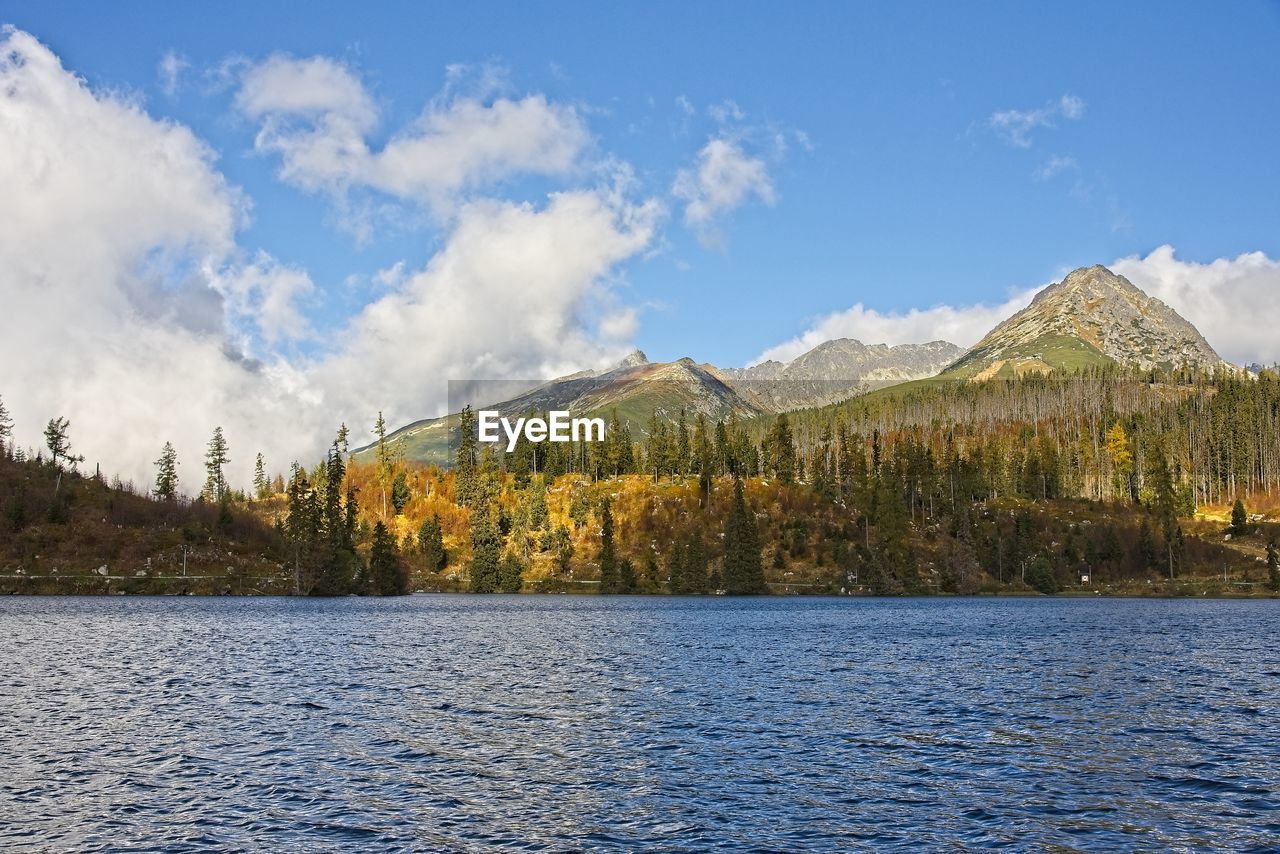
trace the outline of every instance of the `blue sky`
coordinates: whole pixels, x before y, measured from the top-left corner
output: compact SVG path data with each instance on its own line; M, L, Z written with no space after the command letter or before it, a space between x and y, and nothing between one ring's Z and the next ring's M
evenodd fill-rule
M95 414L94 400L128 398L116 447L145 420L194 443L214 418L245 436L279 429L264 413L286 408L317 449L337 420L363 425L380 408L393 424L438 413L446 379L550 375L613 359L633 343L661 361L686 355L727 367L794 355L830 336L894 343L947 338L965 346L1072 267L1107 262L1187 315L1230 360L1280 360L1280 244L1280 4L592 3L354 4L306 3L6 3L0 7L0 74L9 88L0 117L0 190L9 200L13 240L0 242L9 301L59 282L0 334L0 356L30 358L32 348L48 348L29 377L0 391L12 409ZM200 365L202 394L177 416L156 352L188 373ZM74 342L67 338L66 312L83 314Z
M719 225L723 244L708 250L673 215L663 227L661 251L625 264L627 296L646 305L635 342L657 359L688 354L722 364L739 364L804 328L810 318L860 302L881 310L1004 299L1010 289L1045 283L1066 267L1115 259L1172 243L1180 257L1204 261L1257 249L1276 256L1280 207L1280 6L1265 3L1205 4L739 4L376 4L357 12L348 4L223 4L214 15L174 3L88 4L8 3L2 17L39 38L92 85L136 91L151 114L184 122L219 151L219 168L254 199L252 224L241 240L303 267L333 299L317 312L339 316L362 298L340 283L401 261L423 264L437 243L432 228L391 230L360 246L334 226L327 205L274 179L276 162L252 154L253 127L230 113L228 92L211 92L199 75L235 55L257 60L277 52L335 57L358 68L385 108L383 135L411 120L441 88L450 63L495 63L507 68L514 92L535 92L583 106L599 146L632 163L646 189L661 195L717 126L706 109L730 99L746 114L745 124L804 133L813 149L794 144L768 160L776 203L745 202ZM986 124L997 111L1040 109L1066 93L1084 101L1084 116L1030 131L1030 147L1012 146ZM171 50L190 63L172 97L162 92L156 64ZM1055 156L1078 164L1044 181L1034 176ZM695 105L687 117L676 99Z

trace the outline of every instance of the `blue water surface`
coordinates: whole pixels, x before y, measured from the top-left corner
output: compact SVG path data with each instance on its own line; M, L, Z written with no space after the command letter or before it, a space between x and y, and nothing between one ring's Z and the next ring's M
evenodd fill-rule
M1280 601L752 599L422 595L399 599L8 598L0 601L0 849L339 850L610 850L987 848L1268 850L1280 844Z

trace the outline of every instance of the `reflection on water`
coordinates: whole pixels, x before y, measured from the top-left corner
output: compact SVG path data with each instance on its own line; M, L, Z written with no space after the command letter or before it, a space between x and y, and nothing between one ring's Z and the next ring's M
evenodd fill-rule
M0 601L0 848L345 849L726 847L821 848L1019 845L1079 849L1271 846L1280 839L1280 602L625 599L621 597L416 597L394 600L12 598Z

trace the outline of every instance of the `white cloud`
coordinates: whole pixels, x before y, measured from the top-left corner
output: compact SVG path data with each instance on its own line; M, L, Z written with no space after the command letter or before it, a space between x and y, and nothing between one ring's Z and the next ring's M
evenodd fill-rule
M1042 181L1048 180L1064 172L1071 171L1079 172L1079 166L1074 157L1053 155L1035 172L1035 179Z
M721 135L711 139L698 153L696 166L678 172L672 191L675 196L685 202L684 221L707 238L715 239L712 227L714 220L735 209L753 195L768 206L774 204L776 195L765 160L747 154L738 142Z
M1085 100L1070 94L1065 94L1038 109L1024 110L1011 109L994 113L986 120L989 127L1014 147L1029 148L1032 144L1032 132L1040 128L1053 128L1060 119L1075 121L1083 118L1086 108Z
M227 314L253 324L267 345L305 338L313 333L298 303L315 294L316 287L305 270L282 264L265 252L259 252L252 263L233 267L213 276L210 284L224 296ZM253 345L246 341L245 350Z
M245 70L235 104L245 116L261 123L255 143L256 150L281 157L280 178L310 191L326 191L339 195L358 187L429 205L439 210L451 210L462 192L524 174L560 176L573 172L590 140L584 121L573 106L550 103L541 93L517 99L489 96L500 84L499 72L487 70L469 95L459 93L459 79L469 73L469 67L450 66L445 96L430 103L413 125L394 135L380 150L370 149L366 137L378 125L379 109L354 70L323 56L306 59L274 56Z
M662 211L655 202L630 203L610 190L580 190L555 194L544 207L490 200L469 203L460 210L455 228L444 247L425 267L357 315L344 335L344 350L314 367L315 385L357 412L384 410L392 424L422 417L444 404L445 380L509 378L547 378L616 359L627 350L633 327L615 305L607 284L617 264L642 252L651 242ZM594 312L600 322L588 322Z
M746 118L746 114L736 102L729 98L722 102L708 107L708 114L717 122L721 124L727 124L741 122Z
M392 267L381 283L389 289L333 336L334 347L305 359L281 355L275 345L308 333L305 308L319 292L307 273L236 243L249 204L217 171L213 153L185 127L150 117L134 102L91 89L33 37L12 29L0 32L0 193L8 213L0 237L4 311L0 315L0 392L15 418L20 445L38 447L44 421L59 414L71 418L73 445L89 459L146 485L163 441L172 440L180 451L185 488L198 488L202 450L215 424L224 427L232 448L232 482L247 483L254 454L261 449L273 470L317 458L342 420L363 434L380 408L394 424L440 412L449 378L546 375L602 364L630 350L627 310L613 295L618 265L647 251L663 212L657 202L630 200L623 171L616 185L560 192L539 206L478 199L462 204L441 240L442 249L418 272ZM345 85L344 68L334 63L275 67L276 83L243 90L244 110L255 115L339 116L353 128L370 128L375 116L362 88ZM445 123L488 120L449 106Z
M190 65L187 59L174 51L169 49L162 57L158 65L157 70L161 89L167 96L173 96L178 88L181 76Z
M1237 363L1280 363L1280 298L1280 262L1259 251L1202 263L1178 260L1173 247L1164 244L1144 257L1134 255L1114 261L1108 267L1148 293L1162 300L1195 325L1224 359ZM974 346L990 329L1028 304L1044 285L1015 292L1001 304L941 305L898 312L881 312L858 303L848 309L819 318L802 334L764 351L754 362L770 359L786 362L827 340L846 337L869 343L919 343L942 339L966 347Z
M216 170L212 152L184 127L150 118L133 102L94 92L62 67L57 57L28 34L8 28L0 34L0 198L5 199L6 223L0 234L5 311L0 314L0 362L7 366L1 391L16 419L20 443L38 447L44 421L61 414L71 418L73 446L93 461L145 484L161 443L172 439L182 452L188 487L196 480L202 446L215 425L226 425L238 464L248 473L251 443L259 442L282 464L288 433L267 428L286 402L276 394L277 366L249 361L229 346L225 297L209 285L235 254L235 233L246 212L245 200Z
M1143 257L1131 256L1116 261L1110 268L1150 294L1161 299L1193 323L1224 358L1238 364L1257 362L1270 365L1280 361L1280 260L1270 258L1263 252L1244 253L1232 258L1220 258L1207 263L1178 260L1173 246L1163 245Z

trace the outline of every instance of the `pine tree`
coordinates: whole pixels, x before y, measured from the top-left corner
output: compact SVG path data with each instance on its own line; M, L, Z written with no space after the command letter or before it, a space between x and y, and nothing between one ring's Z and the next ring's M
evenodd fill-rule
M79 462L83 462L83 456L77 456L72 453L69 437L69 421L64 417L50 419L44 433L46 444L50 451L52 464L60 470L61 462L65 461L73 466Z
M381 516L386 518L387 502L392 486L397 458L397 451L387 442L386 423L380 410L373 430L377 439L376 446L376 464L378 480L381 491Z
M263 454L260 452L256 454L254 480L255 496L259 501L270 497L270 482L266 472Z
M632 561L628 558L624 558L619 562L618 569L618 587L617 592L625 594L636 593L637 581L636 575Z
M472 559L470 569L470 588L473 593L490 593L498 590L499 578L499 562L501 550L501 535L495 518L496 513L487 500L480 500L471 509L471 531Z
M209 501L220 501L227 493L227 484L225 479L224 468L229 463L228 452L228 446L223 434L222 428L218 425L215 429L207 448L205 458L206 480L202 494L202 498Z
M1240 536L1248 533L1248 513L1242 500L1238 499L1234 503L1231 516L1230 532L1235 536Z
M391 496L392 505L396 515L403 515L404 510L410 499L411 495L406 472L402 470L396 474L392 483Z
M734 503L725 530L725 552L722 579L725 591L731 595L745 595L765 593L767 589L764 580L759 537L754 515L745 504L742 481L735 478Z
M7 453L8 445L12 438L13 422L9 412L5 406L2 398L0 398L0 454Z
M794 442L787 414L782 412L776 419L765 440L766 452L766 465L782 483L790 483L796 478L797 462Z
M461 506L471 506L477 496L477 443L474 412L470 406L465 406L459 416L459 441L456 457L456 501Z
M507 551L503 556L499 566L497 588L500 593L518 593L522 586L523 565L517 556Z
M390 534L383 522L380 520L375 523L369 565L369 571L376 594L383 596L405 595L409 590L397 550L394 536Z
M1135 552L1135 562L1140 571L1150 570L1156 563L1156 549L1149 521L1144 517L1140 526Z
M435 574L442 571L446 564L446 555L442 538L442 531L438 514L424 521L420 529L418 539L418 547L424 556L427 569Z
M682 576L685 587L685 592L695 594L705 594L708 589L708 563L707 554L701 539L695 534L686 541L683 556Z
M600 592L607 594L618 592L618 571L614 543L614 524L610 501L606 499L603 504L602 509L601 547L599 556L600 566Z
M1274 592L1280 592L1280 552L1274 539L1268 542L1266 553L1269 579L1269 587Z
M164 501L172 501L176 499L178 487L178 478L177 471L178 463L176 451L171 442L166 442L159 458L155 463L157 471L155 481L154 494L157 499Z

